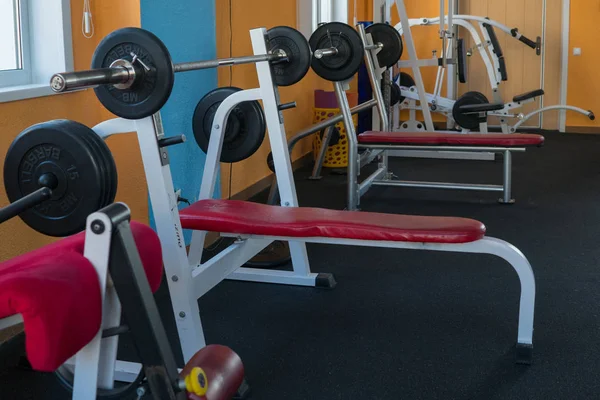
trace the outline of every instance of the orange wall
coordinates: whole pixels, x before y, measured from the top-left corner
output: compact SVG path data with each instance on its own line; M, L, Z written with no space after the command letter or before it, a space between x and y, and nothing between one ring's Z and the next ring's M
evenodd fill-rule
M248 30L260 27L270 28L281 25L296 27L296 0L232 0L233 10L230 27L229 1L217 1L217 57L230 57L230 38L232 39L231 56L240 56L253 54ZM331 83L322 80L309 70L308 75L294 86L280 88L281 99L283 103L297 101L297 108L284 112L286 131L288 138L312 123L314 99L314 89L332 89ZM231 193L233 195L251 186L272 173L266 165L267 154L271 151L267 138L263 145L251 158L232 165ZM254 65L232 66L232 78L228 67L219 69L219 86L236 86L244 89L256 87L258 83ZM297 145L292 156L294 160L311 150L312 139L307 139ZM230 164L223 164L221 179L223 196L228 197Z
M600 61L600 54L597 50L597 41L600 36L600 26L598 22L600 15L600 0L571 0L570 31L568 79L568 90L567 103L576 106L595 111L598 116L600 112L600 97L596 94L600 93L600 77L597 72L597 68ZM591 121L583 115L567 112L567 126L600 126L600 120ZM582 56L573 56L573 50L576 47L582 48Z
M99 103L91 90L86 91L31 99L0 104L0 133L0 154L4 155L13 139L28 126L48 120L64 118L78 121L91 126L111 116ZM71 5L72 19L74 64L75 69L85 69L89 67L94 50L101 39L113 30L126 26L140 26L140 14L139 1L131 0L126 2L115 0L105 0L101 2L92 2L95 27L95 36L91 39L85 39L81 33L82 1L73 0ZM133 135L120 136L107 140L115 157L119 173L119 190L116 199L127 203L132 210L132 218L146 222L148 218L147 192L143 170L136 139ZM34 232L17 218L0 225L0 261L46 244L53 239ZM3 186L0 192L0 206L5 206L8 202Z

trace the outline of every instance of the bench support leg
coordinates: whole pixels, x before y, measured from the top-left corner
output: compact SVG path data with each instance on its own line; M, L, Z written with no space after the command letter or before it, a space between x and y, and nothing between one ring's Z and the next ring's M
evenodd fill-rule
M520 364L531 364L532 360L533 346L532 342L536 288L535 279L532 267L523 253L514 246L502 240L491 238L484 238L485 244L486 252L493 254L507 261L514 269L519 277L521 289L519 310L518 337L516 347L516 362Z
M502 204L513 204L516 202L512 197L512 154L510 150L504 151L503 178L503 197L498 201Z
M334 124L333 126L328 127L325 131L322 141L321 148L319 149L319 153L317 158L315 161L312 173L310 179L317 180L322 178L321 173L322 168L324 161L331 139L333 132L336 128Z

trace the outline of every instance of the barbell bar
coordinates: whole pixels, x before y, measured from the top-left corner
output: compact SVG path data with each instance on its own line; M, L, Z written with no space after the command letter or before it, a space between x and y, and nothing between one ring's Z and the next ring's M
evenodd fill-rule
M67 92L79 89L95 87L101 85L122 85L117 89L128 89L136 82L136 78L145 70L150 71L137 56L135 53L132 53L133 61L119 59L110 67L82 71L58 73L52 76L50 85L52 90L57 93ZM271 62L276 61L285 61L288 57L287 53L280 49L274 54L268 54L201 61L197 61L178 63L173 65L173 73L186 72L228 66L255 63L267 61ZM134 65L137 61L140 65Z

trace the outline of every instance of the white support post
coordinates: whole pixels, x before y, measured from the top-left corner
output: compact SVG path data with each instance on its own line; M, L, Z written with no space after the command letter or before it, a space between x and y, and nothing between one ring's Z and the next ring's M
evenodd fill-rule
M96 387L112 388L112 380L114 376L114 365L116 361L116 340L112 340L103 347L102 329L110 326L105 326L104 317L109 317L108 320L114 320L113 315L118 312L117 318L120 322L120 306L114 290L107 291L109 280L108 270L109 266L110 245L112 233L112 223L105 214L95 213L88 217L86 227L86 238L84 248L84 256L92 263L98 275L103 309L103 319L101 327L94 338L82 349L75 355L75 365L73 389L73 399L82 400L92 400L96 398ZM94 233L91 228L92 221L101 221L107 228L101 234ZM102 350L109 352L101 358ZM112 363L108 359L113 356ZM110 310L110 306L115 307Z
M194 293L190 267L188 261L182 227L180 221L175 192L166 150L159 147L157 137L157 128L151 116L135 122L152 208L156 229L162 245L163 260L175 319L180 339L184 362L188 361L195 353L206 345L199 313L197 299Z
M570 23L570 0L562 0L562 25L561 30L562 34L561 49L561 75L560 98L560 105L567 105L568 81L568 71L570 47L569 45ZM566 118L567 120L566 110L561 110L559 113L559 131L563 133L566 131Z
M402 25L404 37L404 45L406 50L408 51L410 63L412 64L412 68L413 76L418 92L426 129L428 131L434 131L434 127L430 110L428 106L427 98L422 75L419 67L415 44L413 39L405 4L403 0L396 0L396 4L400 18L400 22Z
M272 78L270 62L257 62L256 67L260 89L260 95L266 115L267 126L277 181L280 195L281 205L287 207L298 207L298 202L290 156L287 144L287 138L282 114L278 107L280 101L278 92ZM311 275L306 247L304 243L293 241L289 243L294 273L306 276ZM250 30L250 33L254 54L267 54L265 37L267 31L263 28Z

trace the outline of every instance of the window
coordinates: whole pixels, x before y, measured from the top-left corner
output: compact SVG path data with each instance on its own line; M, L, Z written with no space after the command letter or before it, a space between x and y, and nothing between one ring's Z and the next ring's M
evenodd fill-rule
M70 14L70 0L0 0L0 102L11 101L33 97L43 96L52 94L48 84L50 78L54 73L68 70L72 70L72 52Z
M297 28L308 38L316 29L319 23L336 21L348 23L348 0L297 0Z

